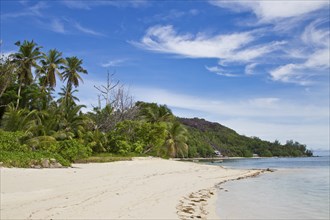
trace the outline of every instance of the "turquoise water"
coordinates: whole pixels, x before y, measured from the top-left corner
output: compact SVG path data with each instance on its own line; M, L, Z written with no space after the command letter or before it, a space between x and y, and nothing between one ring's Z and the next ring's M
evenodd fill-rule
M272 173L267 173L255 178L250 178L242 180L230 182L220 185L223 189L219 191L219 196L217 202L217 213L221 219L330 219L329 202L329 177L329 157L313 157L311 158L279 158L227 160L220 164L226 167L243 169L260 168L272 168L277 170Z

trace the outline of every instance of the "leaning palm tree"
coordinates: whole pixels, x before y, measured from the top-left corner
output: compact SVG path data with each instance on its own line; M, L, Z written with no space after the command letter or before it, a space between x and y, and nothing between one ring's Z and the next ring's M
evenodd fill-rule
M184 157L188 152L188 145L186 144L187 140L187 130L177 121L173 123L169 123L168 130L167 129L168 135L167 139L165 143L165 147L167 148L167 152L170 157L177 157L179 156Z
M161 122L169 122L173 121L174 118L172 113L170 109L165 105L155 106L151 105L141 109L142 118L148 122L154 123Z
M63 54L55 49L53 49L48 51L48 53L43 55L41 62L42 65L41 68L37 71L41 74L43 74L42 82L41 82L43 87L47 87L54 88L56 85L56 75L62 79L62 75L59 71L59 68L60 70L62 64L65 64L65 60L61 57L62 55Z
M39 68L37 61L42 57L42 53L40 51L41 46L40 48L34 41L24 41L22 45L19 41L14 44L19 47L19 51L16 53L12 55L13 60L16 64L18 69L17 73L19 86L17 96L18 94L18 97L16 105L16 110L17 108L18 110L21 91L23 85L28 85L32 83L33 81L32 67Z
M79 85L79 81L83 81L79 73L82 73L87 74L87 70L86 70L81 66L83 62L82 59L78 59L78 58L74 56L72 57L67 57L66 60L65 65L62 67L60 68L64 70L62 74L63 74L63 79L67 81L67 87L69 88L71 88L73 84L76 87L80 86Z

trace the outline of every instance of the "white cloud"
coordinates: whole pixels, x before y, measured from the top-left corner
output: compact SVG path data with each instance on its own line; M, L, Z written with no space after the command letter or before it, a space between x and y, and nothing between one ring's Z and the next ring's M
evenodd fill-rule
M63 4L69 8L74 9L81 9L90 10L91 8L90 2L88 1L78 1L80 0L76 1L66 0L61 2L63 3Z
M10 19L29 16L34 16L41 17L43 16L42 11L50 6L44 1L40 1L34 5L27 7L26 7L22 10L17 12L13 12L4 14L1 14L1 19Z
M168 21L172 20L179 19L185 16L195 16L199 14L200 13L199 10L195 9L192 9L188 11L184 11L175 9L172 9L165 13L163 13L157 14L151 17L149 17L146 19L144 20L147 22L152 22L154 23L156 21Z
M259 64L257 63L253 63L246 65L245 70L245 74L250 75L256 74L255 73L255 69L254 71L255 67Z
M309 68L325 68L323 69L329 68L330 63L330 59L329 55L330 51L329 52L329 47L323 49L317 50L313 53L309 57L304 65Z
M228 8L234 11L238 12L247 11L251 11L259 18L261 22L271 22L286 18L291 18L307 14L324 8L329 7L329 1L324 1L320 0L312 1L301 0L299 1L295 0L261 1L229 1L213 0L215 1L210 1L210 3L219 7Z
M50 29L55 32L60 33L66 33L66 31L64 25L61 21L57 19L53 19L50 26Z
M328 47L329 45L329 39L330 31L328 26L325 28L321 28L319 27L325 24L326 26L329 21L328 19L317 19L306 26L304 31L301 36L302 41L307 45L309 45L315 47Z
M320 27L327 20L317 20L307 25L304 31L300 36L303 44L300 51L294 50L290 55L293 57L299 57L302 61L298 63L291 63L280 66L270 71L270 74L273 80L276 81L295 83L302 85L308 85L313 82L313 78L316 76L325 76L329 74L330 60L330 47L329 43L330 37L330 32L328 27L324 28Z
M253 106L263 108L276 107L280 101L280 99L279 98L269 97L267 98L257 98L248 100L248 103L252 105Z
M74 22L73 25L76 29L83 33L96 36L105 36L105 35L99 32L93 30L89 28L84 27L80 24L76 22Z
M65 0L61 2L63 4L69 8L74 9L80 9L89 10L93 8L94 7L108 6L121 7L132 7L136 8L139 7L143 7L147 5L149 3L145 0L124 0L126 1L120 0L101 0L93 1L73 0L75 1L69 0Z
M232 77L236 77L241 76L237 74L233 74L228 72L221 68L217 66L210 67L206 66L205 68L209 71L216 74L221 76Z
M283 66L281 66L271 71L270 74L271 75L273 80L277 81L288 82L292 82L293 79L295 75L297 75L298 74L293 72L296 71L297 71L299 67L300 66L298 66L294 64L287 64Z
M285 40L280 42L271 42L266 44L268 45L259 45L251 47L250 48L238 51L232 59L231 57L231 61L241 61L248 62L261 56L267 54L276 50L280 48L280 46L286 44Z
M107 62L100 65L103 67L113 67L120 66L128 60L124 59L115 59L114 60L110 60Z
M154 26L148 29L145 35L139 43L133 41L133 44L144 49L162 53L176 54L184 57L193 58L217 58L221 60L221 63L238 61L239 62L247 62L277 49L279 45L284 44L281 42L271 42L267 45L254 45L252 48L247 46L258 38L255 36L256 31L236 33L221 35L210 36L204 33L199 33L195 35L189 34L178 34L171 25L166 26Z
M141 48L157 52L177 54L185 57L196 58L220 58L227 57L235 50L248 43L254 39L250 33L241 33L228 35L208 36L201 33L194 36L190 34L184 34L180 35L176 33L172 26L168 26L155 26L148 29L145 36L142 39L140 43L133 43L136 45L141 47Z

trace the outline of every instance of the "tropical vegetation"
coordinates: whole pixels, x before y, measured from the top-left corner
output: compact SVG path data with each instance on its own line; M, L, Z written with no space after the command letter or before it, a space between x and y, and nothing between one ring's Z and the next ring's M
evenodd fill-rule
M119 82L113 81L113 75L109 74L105 85L93 87L99 91L97 106L88 111L86 106L80 104L77 95L79 86L83 81L83 75L88 73L83 64L83 60L75 56L64 58L62 53L56 49L44 52L42 47L33 41L16 42L17 52L6 57L2 56L0 62L0 162L7 166L27 167L41 163L45 159L55 159L65 167L76 161L112 161L137 155L144 156L148 155L166 157L213 157L216 149L226 156L238 156L249 157L255 154L262 156L311 156L312 152L306 149L306 146L297 142L289 141L283 146L277 140L273 143L239 135L234 131L219 124L213 123L200 119L182 119L175 117L170 109L165 105L159 105L155 103L134 102L132 97ZM61 90L56 94L55 85L62 85Z

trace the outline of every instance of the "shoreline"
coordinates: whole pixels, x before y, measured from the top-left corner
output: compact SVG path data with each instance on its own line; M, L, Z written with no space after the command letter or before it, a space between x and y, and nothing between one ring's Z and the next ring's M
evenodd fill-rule
M60 169L33 169L11 168L0 168L1 176L1 219L108 219L158 219L162 218L171 219L200 218L205 219L212 219L216 218L215 204L217 187L224 182L256 176L267 170L240 170L223 168L218 166L174 161L155 158L134 158L134 161L125 161L97 164L74 164L74 168Z
M177 208L177 212L180 219L198 218L203 219L217 219L221 218L217 215L216 208L216 202L218 194L218 190L221 189L221 185L227 182L256 177L266 172L275 172L267 169L254 169L255 173L248 174L232 179L228 179L216 184L212 187L206 189L202 189L191 193L187 196L182 197Z

